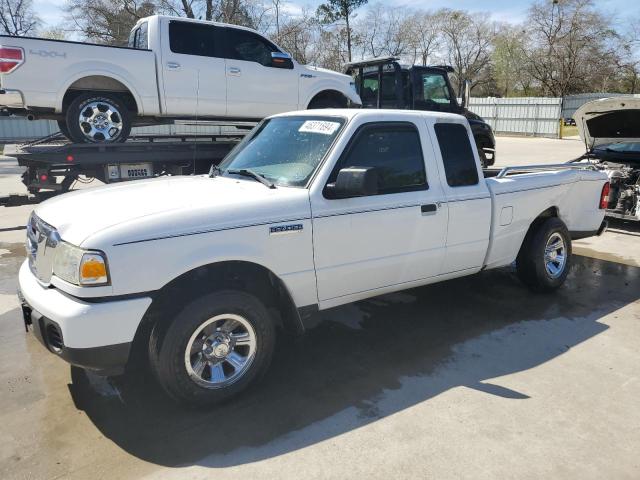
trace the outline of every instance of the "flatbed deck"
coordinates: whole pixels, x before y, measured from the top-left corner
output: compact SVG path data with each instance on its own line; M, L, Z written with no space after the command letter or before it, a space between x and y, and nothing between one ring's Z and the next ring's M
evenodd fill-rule
M27 167L22 179L29 193L44 198L67 191L79 176L96 178L106 183L128 181L168 174L177 175L206 173L212 165L220 162L229 152L248 132L239 131L222 134L205 134L143 135L131 137L124 143L102 144L77 144L71 143L59 133L31 142L18 145L5 145L4 155L15 158L20 166Z

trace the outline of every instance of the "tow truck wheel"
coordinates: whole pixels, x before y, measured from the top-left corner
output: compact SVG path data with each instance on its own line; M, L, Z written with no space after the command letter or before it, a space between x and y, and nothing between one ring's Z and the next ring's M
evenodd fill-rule
M516 261L518 275L523 283L536 292L550 292L560 287L565 281L570 271L572 250L571 238L565 223L555 217L551 217L539 222L530 229L526 236Z
M237 394L262 377L270 363L275 344L275 326L264 304L255 296L239 290L223 290L202 296L189 303L172 319L165 319L154 326L149 343L149 354L151 367L163 388L178 402L194 406L206 406L226 400Z
M89 93L80 95L73 100L69 106L65 116L66 120L66 128L72 141L79 143L113 143L124 142L129 135L132 124L131 115L117 94L105 92L98 95Z

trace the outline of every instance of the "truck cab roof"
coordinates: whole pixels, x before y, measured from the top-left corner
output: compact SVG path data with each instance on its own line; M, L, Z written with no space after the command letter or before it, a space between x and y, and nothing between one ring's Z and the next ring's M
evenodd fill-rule
M431 119L432 121L436 121L440 120L452 123L466 123L466 119L463 115L445 112L416 110L396 109L354 109L326 109L310 111L309 110L288 112L275 115L269 118L279 117L298 116L303 116L307 117L311 115L321 117L341 117L350 120L356 117L373 122L374 121L385 121L389 115L403 117L409 120Z
M370 59L354 62L347 63L346 66L348 71L353 71L357 69L390 64L397 64L403 70L417 69L422 68L437 69L442 70L448 73L451 73L455 71L453 67L449 65L415 65L406 63L402 63L400 57L387 56L389 57L377 57Z

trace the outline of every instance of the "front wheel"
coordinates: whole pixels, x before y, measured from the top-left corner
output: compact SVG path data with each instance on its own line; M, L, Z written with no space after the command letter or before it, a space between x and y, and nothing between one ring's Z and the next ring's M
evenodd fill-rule
M532 227L526 236L516 261L518 276L532 290L538 292L550 292L560 287L565 281L570 271L572 250L571 237L565 224L559 218L552 217L538 223Z
M347 101L336 97L330 96L323 97L317 98L311 101L307 107L309 110L314 109L320 109L347 108Z
M149 347L150 364L160 383L170 396L182 403L197 406L211 405L228 399L242 391L264 374L270 363L275 343L275 327L265 306L257 297L245 292L234 290L223 290L206 295L189 303L174 319L167 319L157 324L152 330Z
M69 106L65 115L66 133L62 132L76 143L113 143L124 142L130 134L132 124L131 115L118 95L114 93L105 92L98 95L89 93L80 95L73 100Z

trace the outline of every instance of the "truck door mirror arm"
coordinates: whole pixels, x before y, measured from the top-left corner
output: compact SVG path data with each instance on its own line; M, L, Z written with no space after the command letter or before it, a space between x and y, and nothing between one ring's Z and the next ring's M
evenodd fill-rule
M377 170L373 167L348 167L340 170L334 183L329 183L325 186L324 193L325 197L331 199L341 199L377 195L378 193L378 175Z

